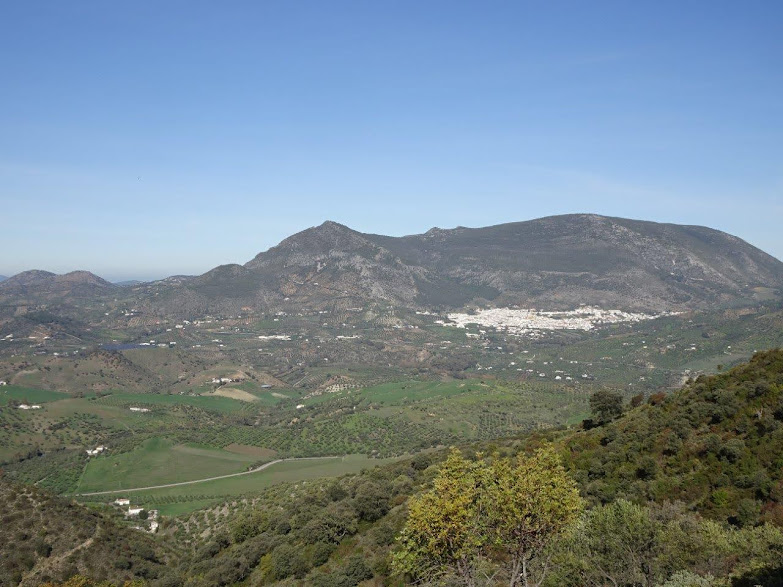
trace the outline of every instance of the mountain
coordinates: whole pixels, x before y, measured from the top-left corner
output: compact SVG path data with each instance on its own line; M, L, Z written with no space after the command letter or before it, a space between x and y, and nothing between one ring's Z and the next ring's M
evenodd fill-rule
M7 276L1 275L0 276L0 282L5 281L7 278Z
M380 237L375 239L410 263L418 263L455 281L492 287L500 292L495 304L573 307L581 303L655 310L701 307L751 298L755 287L780 288L783 283L783 263L736 237L705 227L665 224L592 215L565 215L475 229L432 230L425 234L399 238Z
M400 237L365 234L330 221L291 236L243 265L224 265L180 285L185 289L174 296L203 308L221 308L228 311L244 306L267 309L298 305L321 306L327 304L357 305L371 300L412 308L429 307L454 308L477 302L490 305L564 309L586 304L612 308L658 311L694 309L748 303L760 297L779 294L783 284L783 263L736 237L705 227L666 224L582 214L558 216L481 228L432 229L425 234Z
M704 227L674 225L585 214L574 214L480 228L432 229L423 234L400 237L365 234L331 221L293 235L244 264L223 265L197 277L179 276L121 289L133 292L132 304L155 314L184 316L205 313L239 313L244 308L261 311L362 306L371 302L411 308L460 308L471 304L531 307L542 309L572 309L582 304L625 310L672 311L742 305L780 295L783 288L783 263L733 235ZM20 298L49 299L66 296L115 296L119 287L83 271L60 276L33 270L0 282L0 303L19 303Z

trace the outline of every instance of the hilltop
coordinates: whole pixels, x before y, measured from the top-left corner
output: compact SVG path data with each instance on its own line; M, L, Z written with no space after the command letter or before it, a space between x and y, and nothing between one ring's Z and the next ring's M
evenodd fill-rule
M88 297L102 294L107 290L114 290L116 286L96 275L87 271L75 271L59 275L51 272L38 270L31 270L17 274L2 281L0 287L0 299L7 299L11 298L34 301L51 300L69 296L76 297Z

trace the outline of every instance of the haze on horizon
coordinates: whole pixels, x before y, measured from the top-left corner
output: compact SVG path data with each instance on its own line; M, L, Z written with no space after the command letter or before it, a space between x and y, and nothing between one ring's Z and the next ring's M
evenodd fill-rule
M431 227L482 226L558 214L582 212L712 227L738 236L783 259L783 41L778 31L783 5L770 1L707 4L598 2L512 3L399 2L391 4L352 2L279 4L140 1L129 6L80 1L39 5L7 3L0 8L0 53L3 57L4 89L0 96L0 178L4 243L0 275L36 268L60 273L82 268L114 280L201 273L221 263L243 263L297 231L331 219L360 231L398 236L423 232Z

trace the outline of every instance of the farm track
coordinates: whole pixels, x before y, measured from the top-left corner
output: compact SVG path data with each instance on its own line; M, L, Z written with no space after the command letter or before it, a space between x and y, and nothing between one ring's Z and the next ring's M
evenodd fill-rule
M102 495L120 493L134 492L167 488L195 484L234 477L252 474L258 472L278 463L282 462L312 460L331 459L339 459L344 457L336 456L328 456L326 457L305 457L282 459L274 460L248 471L188 481L144 487L93 492L72 494L74 497Z

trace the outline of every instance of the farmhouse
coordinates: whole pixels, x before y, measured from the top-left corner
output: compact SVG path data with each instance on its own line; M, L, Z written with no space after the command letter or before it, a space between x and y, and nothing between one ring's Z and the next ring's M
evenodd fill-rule
M41 409L41 405L37 405L19 404L18 409L26 410L37 409Z
M151 411L147 408L135 407L130 407L129 410L135 412L139 412L143 413Z
M130 500L126 498L119 498L114 501L114 505L115 504L119 506L129 506L130 504Z
M90 456L95 456L106 450L107 448L108 447L102 445L90 450L85 450L89 457Z
M128 507L130 508L127 511L127 517L135 517L139 515L143 510L144 508L140 507L132 508Z

